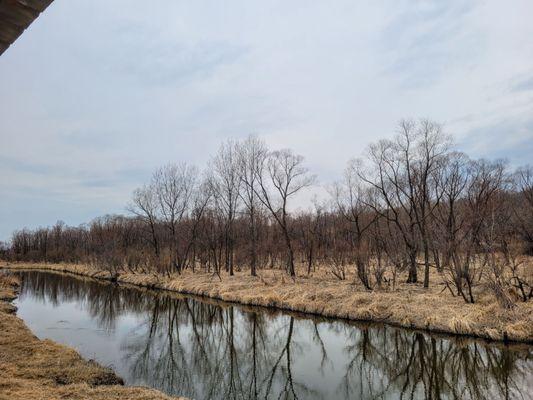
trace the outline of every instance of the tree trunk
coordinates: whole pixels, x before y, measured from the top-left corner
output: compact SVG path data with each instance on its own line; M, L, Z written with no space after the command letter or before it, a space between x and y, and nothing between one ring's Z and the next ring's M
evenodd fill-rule
M418 279L417 278L417 263L416 258L417 254L416 249L410 249L409 252L409 259L410 263L409 267L407 283L417 283Z
M294 263L294 253L292 247L291 241L286 227L283 227L283 229L284 237L286 242L288 254L288 264L287 266L288 272L291 277L295 277L296 276Z
M430 271L429 252L429 248L428 243L426 238L425 237L423 242L424 250L424 284L423 282L424 288L429 288L429 277Z
M257 270L256 272L257 264L257 237L255 222L254 212L252 209L250 214L251 230L251 234L252 238L251 247L251 276L257 276Z

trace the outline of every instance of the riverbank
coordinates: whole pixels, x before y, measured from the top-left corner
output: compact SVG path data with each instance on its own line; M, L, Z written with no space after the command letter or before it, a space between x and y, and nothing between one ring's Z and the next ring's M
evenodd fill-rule
M11 303L16 297L19 283L16 277L0 275L0 400L29 399L71 399L82 400L86 399L107 400L131 399L136 400L169 400L174 399L155 390L139 387L124 387L121 379L110 369L103 367L91 360L84 360L75 350L48 340L41 340L34 336L22 320L15 315L16 307Z
M400 284L394 291L386 290L370 292L364 290L349 279L340 281L326 274L318 274L290 279L283 272L275 270L262 270L259 277L252 277L245 273L236 272L235 276L222 275L222 280L212 274L187 272L169 277L152 274L124 273L112 277L110 273L84 265L62 264L39 264L17 263L8 265L4 263L1 267L16 269L36 269L63 272L156 289L160 289L201 296L248 305L255 305L331 317L362 321L384 322L399 327L420 329L439 333L463 335L491 340L533 343L533 303L517 302L513 310L507 310L500 307L491 293L478 292L478 303L466 305L463 300L448 293L442 293L443 287L437 284L437 277L433 277L429 290L417 285Z

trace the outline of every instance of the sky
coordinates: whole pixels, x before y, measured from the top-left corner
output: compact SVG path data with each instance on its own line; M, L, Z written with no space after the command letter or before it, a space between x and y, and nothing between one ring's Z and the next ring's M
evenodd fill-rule
M338 179L349 159L362 155L370 142L393 136L399 121L405 118L428 118L443 124L445 132L454 135L457 148L474 157L506 158L511 166L533 163L533 4L530 0L498 1L308 1L220 1L56 0L0 58L0 240L8 240L15 228L49 226L60 220L75 226L103 214L124 213L133 190L148 180L153 170L166 163L183 161L203 167L222 141L257 134L273 149L289 147L306 158L306 164L322 186Z

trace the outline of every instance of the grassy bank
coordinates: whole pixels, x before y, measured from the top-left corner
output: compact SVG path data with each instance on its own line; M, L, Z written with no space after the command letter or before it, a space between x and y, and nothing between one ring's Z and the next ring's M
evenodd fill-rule
M123 386L122 380L109 369L103 367L92 361L84 360L75 350L48 340L38 340L15 314L16 309L10 302L16 298L16 293L19 283L16 278L0 276L0 400L27 399L44 399L48 400L59 399L97 399L170 400L171 398L157 391L145 388Z
M322 272L292 280L281 271L273 270L262 270L259 277L252 277L241 271L232 276L223 275L221 280L212 274L187 272L169 277L147 274L125 272L114 277L118 282L197 295L249 305L257 305L333 317L364 321L379 321L402 327L421 329L435 332L465 335L493 340L533 343L533 303L517 303L513 310L507 310L500 307L491 293L479 292L477 304L465 304L462 298L442 293L443 287L438 284L438 276L433 276L429 290L417 285L400 284L393 290L366 291L350 279L342 281ZM70 273L102 279L111 280L111 274L83 265L61 264L36 264L19 263L9 264L9 268L50 270Z

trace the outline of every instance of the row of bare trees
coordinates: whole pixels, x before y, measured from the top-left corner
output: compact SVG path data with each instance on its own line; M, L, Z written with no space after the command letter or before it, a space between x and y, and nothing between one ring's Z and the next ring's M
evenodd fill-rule
M179 274L185 268L194 267L198 260L195 253L203 243L206 253L199 257L210 264L218 274L223 267L230 275L234 275L236 240L236 225L247 225L245 236L249 239L249 262L252 275L256 275L258 261L259 227L260 222L271 230L271 223L277 227L282 238L286 254L286 267L289 274L295 276L294 236L289 218L289 201L302 189L312 184L314 179L303 165L303 158L289 150L269 152L263 142L253 136L240 143L230 141L223 143L218 152L210 161L208 170L202 176L197 169L184 164L169 164L157 170L153 175L150 183L135 191L129 210L144 222L149 232L148 239L158 266L170 271L176 270ZM168 257L161 257L163 241Z
M444 289L470 303L476 302L476 288L482 284L494 292L503 305L512 306L512 295L526 302L533 297L532 272L525 255L533 255L533 168L527 166L511 172L503 161L473 160L453 148L451 139L436 122L424 121L402 121L395 136L370 145L364 157L350 161L341 180L328 188L330 198L305 211L295 211L295 195L316 182L305 166L303 157L289 150L272 151L257 137L223 143L204 172L186 164L169 164L155 171L149 183L135 191L128 209L132 217L108 216L76 228L58 224L51 228L15 232L5 257L20 260L91 262L114 271L125 268L170 274L199 269L221 275L222 270L233 276L235 270L249 270L252 275L265 268L283 268L293 278L298 272L310 274L321 268L341 280L352 276L368 290L385 286L395 287L404 273L408 284L420 282L427 288L433 275L445 285Z

